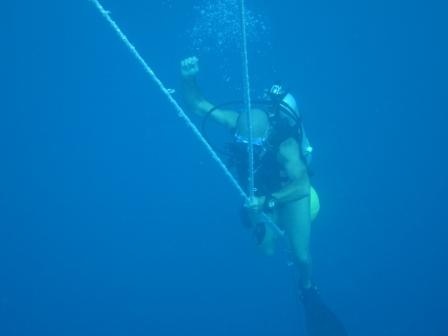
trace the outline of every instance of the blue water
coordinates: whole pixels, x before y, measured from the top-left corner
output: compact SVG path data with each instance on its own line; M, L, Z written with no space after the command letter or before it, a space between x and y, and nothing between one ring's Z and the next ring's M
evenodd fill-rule
M281 248L277 257L266 258L258 253L250 236L238 222L241 199L144 72L89 1L5 3L1 59L2 92L0 106L0 335L155 335L304 335L302 311L296 297L294 278ZM306 116L306 127L316 151L313 182L321 196L322 210L313 232L314 275L324 298L344 320L351 335L448 335L446 313L448 309L447 234L447 115L447 6L441 1L384 0L372 1L251 1L247 7L262 16L270 30L252 42L249 56L254 92L280 79L295 93ZM103 0L107 8L169 88L179 87L178 62L197 51L202 63L200 82L205 93L215 101L233 100L241 89L239 54L230 48L224 52L196 50L188 32L194 26L197 1L131 1Z

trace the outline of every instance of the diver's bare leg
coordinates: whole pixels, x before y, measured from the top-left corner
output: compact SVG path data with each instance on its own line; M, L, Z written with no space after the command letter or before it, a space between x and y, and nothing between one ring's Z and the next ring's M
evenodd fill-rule
M261 250L266 256L271 256L275 254L275 249L276 243L278 239L278 234L270 224L264 222L263 227L263 232L259 238L258 243ZM276 212L272 213L266 214L264 215L270 219L274 223L276 223ZM253 228L255 227L258 220L260 219L258 215L251 218Z
M300 275L300 283L302 288L305 289L312 287L311 272L310 239L311 227L310 202L310 197L307 197L300 200L284 204L279 210L279 219L286 229L286 230Z
M265 255L270 256L274 255L275 253L275 247L278 236L278 234L268 225L266 225L265 230L265 234L263 239L259 246Z

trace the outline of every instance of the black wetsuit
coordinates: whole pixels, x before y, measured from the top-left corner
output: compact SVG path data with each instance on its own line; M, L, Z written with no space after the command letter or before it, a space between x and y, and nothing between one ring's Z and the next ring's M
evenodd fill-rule
M269 195L281 189L285 184L289 182L289 178L285 176L282 167L278 161L278 151L281 143L290 138L296 139L300 144L302 137L300 127L292 127L284 122L276 122L273 126L269 135L262 146L254 146L254 177L256 190L255 192L256 196ZM243 188L247 189L248 181L248 165L247 144L243 143L235 142L230 145L231 165L235 169L241 184Z

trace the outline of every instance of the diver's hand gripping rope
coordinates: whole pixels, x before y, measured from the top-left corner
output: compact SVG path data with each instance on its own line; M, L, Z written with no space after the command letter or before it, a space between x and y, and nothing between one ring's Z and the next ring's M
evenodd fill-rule
M129 40L125 34L122 31L116 22L111 18L110 14L102 5L98 0L90 0L96 7L102 15L109 23L118 35L124 44L126 45L137 60L143 67L146 72L152 79L170 102L178 113L179 117L181 117L205 147L215 161L221 168L224 173L237 190L242 197L243 197L247 203L250 199L246 194L235 178L204 137L172 95L162 82L156 75L150 66L146 62L135 47ZM283 234L283 231L281 230L271 221L272 224L279 233Z

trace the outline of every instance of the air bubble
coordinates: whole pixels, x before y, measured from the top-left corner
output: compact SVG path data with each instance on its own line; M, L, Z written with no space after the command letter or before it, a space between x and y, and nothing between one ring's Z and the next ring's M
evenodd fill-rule
M189 34L195 50L200 51L213 50L219 53L224 53L230 50L240 49L241 44L241 34L240 1L236 0L204 0L201 5L195 7L195 23ZM246 10L246 30L249 43L256 43L268 40L267 39L268 28L262 16L256 14L250 10Z

